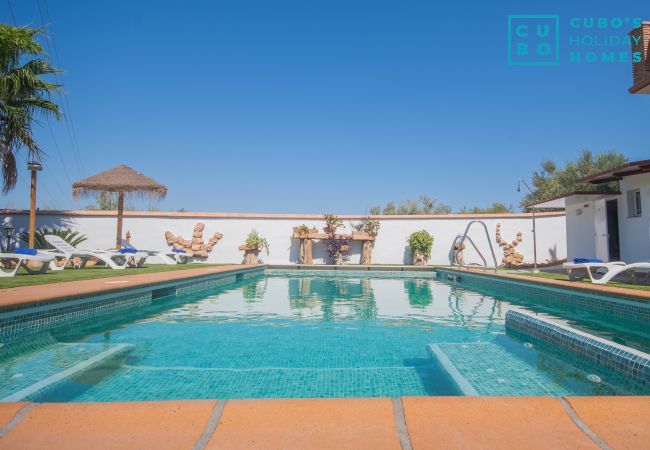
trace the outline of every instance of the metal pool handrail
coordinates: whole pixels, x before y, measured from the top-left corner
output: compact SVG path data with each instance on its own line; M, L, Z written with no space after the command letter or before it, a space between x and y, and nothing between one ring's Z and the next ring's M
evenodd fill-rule
M454 257L452 261L452 265L458 265L464 267L470 266L467 264L459 264L457 260L457 255L462 249L463 244L466 238L470 241L477 252L483 261L485 268L488 268L486 260L480 251L471 239L467 235L470 228L474 223L480 223L483 227L485 231L487 239L493 259L494 263L493 269L496 273L498 265L495 253L490 239L489 232L486 225L483 221L479 220L471 220L468 224L459 242L458 249L457 251L454 247Z
M459 248L457 251L455 248L456 243L461 239L462 235L457 235L453 243L454 248L452 250L453 254L453 258L452 258L454 262L458 263L458 265L462 265L458 260L459 255L462 250ZM483 265L487 267L487 262L482 254L470 236L466 236L467 241L471 243L473 247L476 251L483 262Z

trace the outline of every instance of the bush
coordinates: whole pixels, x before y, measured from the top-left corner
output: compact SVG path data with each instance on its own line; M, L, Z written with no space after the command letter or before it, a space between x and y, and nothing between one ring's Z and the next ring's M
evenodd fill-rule
M423 254L426 259L430 258L433 243L435 238L429 234L426 230L421 230L411 234L408 239L409 251L412 257L416 250L420 250Z
M35 248L40 249L50 249L54 248L45 240L45 235L54 235L58 236L71 245L75 247L87 240L87 237L77 231L73 231L69 229L54 228L50 229L47 227L42 227L42 228L35 230L34 240ZM20 234L20 240L27 244L29 240L29 233L26 231Z

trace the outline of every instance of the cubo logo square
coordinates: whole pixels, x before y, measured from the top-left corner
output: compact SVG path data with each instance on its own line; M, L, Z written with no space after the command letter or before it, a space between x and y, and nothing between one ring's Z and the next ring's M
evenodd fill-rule
M559 65L559 16L555 15L508 15L508 64L513 65Z

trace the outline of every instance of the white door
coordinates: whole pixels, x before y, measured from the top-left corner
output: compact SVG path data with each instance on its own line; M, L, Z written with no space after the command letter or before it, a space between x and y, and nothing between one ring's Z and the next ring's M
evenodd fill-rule
M594 224L595 236L596 258L600 259L604 261L609 261L607 224L607 217L605 200L594 201Z

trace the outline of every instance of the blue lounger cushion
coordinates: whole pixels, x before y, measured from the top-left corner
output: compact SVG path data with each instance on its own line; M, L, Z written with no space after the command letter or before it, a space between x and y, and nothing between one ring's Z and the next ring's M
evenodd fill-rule
M118 250L120 252L118 253L127 254L133 254L137 253L137 250L134 248L122 248Z
M120 242L122 246L123 247L129 249L134 249L136 248L127 241L123 239Z
M577 264L584 263L600 263L604 262L603 260L594 258L574 258L573 262Z
M34 256L37 255L37 250L32 248L24 248L18 247L20 248L17 248L13 251L15 254L30 255Z

